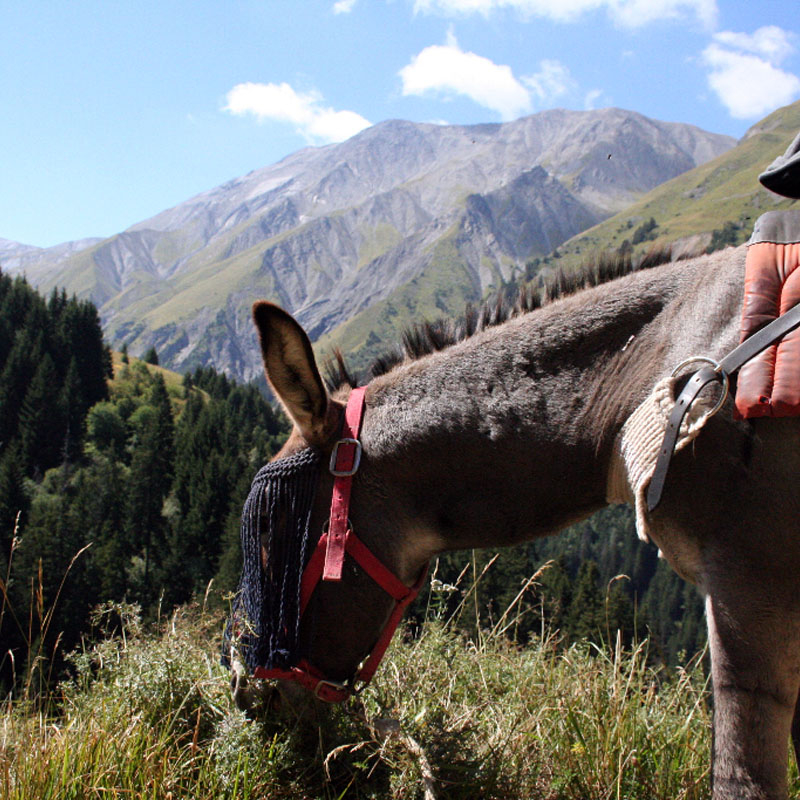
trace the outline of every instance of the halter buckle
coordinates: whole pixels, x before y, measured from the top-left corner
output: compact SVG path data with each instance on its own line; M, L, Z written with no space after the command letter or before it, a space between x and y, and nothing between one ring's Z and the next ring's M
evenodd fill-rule
M350 687L345 683L340 683L324 679L320 679L316 684L313 691L315 697L326 702L338 702L342 699L340 695L345 694L347 697L351 692ZM332 699L335 694L336 699ZM328 697L324 696L328 693Z
M343 438L336 442L332 451L329 464L329 469L332 475L336 477L349 477L355 474L359 467L362 453L362 447L359 440L351 438ZM340 445L349 445L355 448L352 467L349 469L337 469L337 463Z

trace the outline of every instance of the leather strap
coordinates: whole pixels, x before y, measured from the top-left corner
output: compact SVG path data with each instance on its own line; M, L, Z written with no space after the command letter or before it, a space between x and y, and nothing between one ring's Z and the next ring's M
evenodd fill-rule
M655 469L647 491L647 501L648 511L652 512L660 501L665 483L670 461L676 444L683 418L702 389L710 383L736 371L744 364L800 324L800 303L753 334L724 357L718 364L716 369L705 367L695 373L686 385L676 401L669 418L661 449L657 458Z
M352 484L352 477L359 465L361 447L358 438L363 415L366 385L352 390L347 404L341 439L336 443L331 459L331 472L336 476L334 481L328 532L328 541L322 579L328 581L341 581L346 544L346 536L349 528L348 519L349 503Z
M746 339L719 362L719 369L730 375L739 369L754 356L772 344L800 324L800 304L793 307L753 334Z
M675 447L683 419L697 396L708 384L719 380L719 374L712 367L704 367L693 375L677 399L670 414L661 449L658 456L654 472L649 484L647 494L647 501L648 511L653 511L658 504L661 498L671 457Z

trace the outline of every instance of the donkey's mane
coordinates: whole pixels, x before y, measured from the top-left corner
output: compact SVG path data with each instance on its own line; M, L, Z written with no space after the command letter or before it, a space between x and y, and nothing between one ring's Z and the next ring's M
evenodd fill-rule
M672 260L671 246L652 249L639 259L633 260L629 254L605 253L578 269L568 271L560 267L546 277L541 276L511 292L502 290L476 307L471 303L467 304L464 314L459 318L443 318L415 323L403 331L400 342L392 349L376 358L367 371L367 380L386 374L400 364L447 348L472 336L476 333L537 309L554 301L592 287L607 283L634 272L662 265ZM361 383L348 366L342 353L337 349L326 367L326 381L332 391L345 385L354 388ZM675 261L690 257L695 254L681 254Z

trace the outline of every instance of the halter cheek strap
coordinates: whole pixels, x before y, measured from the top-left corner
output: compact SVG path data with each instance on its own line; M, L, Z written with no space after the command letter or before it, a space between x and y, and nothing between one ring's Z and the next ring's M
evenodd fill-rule
M364 409L366 386L353 389L346 408L341 439L335 444L330 461L330 471L335 477L331 505L326 552L322 579L328 581L341 581L349 522L348 517L349 503L353 476L359 467L361 455L361 445L358 439Z

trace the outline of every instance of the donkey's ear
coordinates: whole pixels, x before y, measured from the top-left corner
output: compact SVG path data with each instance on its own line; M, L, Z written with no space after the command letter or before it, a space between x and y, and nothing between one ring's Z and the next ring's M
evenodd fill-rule
M327 439L328 395L318 369L308 336L292 316L278 306L261 300L253 305L253 317L259 336L265 370L269 383L303 436L309 444L321 444Z

